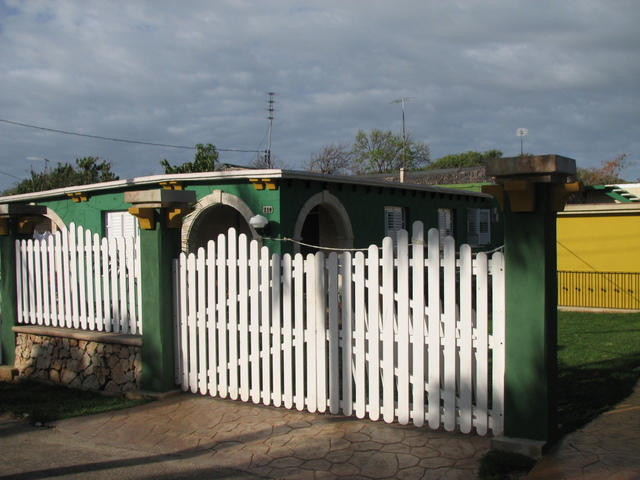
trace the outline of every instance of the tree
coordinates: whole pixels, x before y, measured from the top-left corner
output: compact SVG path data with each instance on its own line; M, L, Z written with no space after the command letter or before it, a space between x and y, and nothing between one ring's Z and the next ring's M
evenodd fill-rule
M164 158L159 164L164 168L165 174L193 173L214 171L219 157L216 147L209 143L207 145L199 144L195 145L196 151L193 162L186 162L179 166L173 166Z
M284 168L284 162L278 158L274 157L270 152L265 152L264 154L260 153L254 161L250 165L251 168L260 169L267 169Z
M408 170L416 170L430 162L429 146L422 142L416 142L408 135L405 143L401 134L395 134L390 131L383 131L374 129L368 134L361 130L357 133L355 142L351 150L353 170L356 174L369 173L382 173L397 172L404 166Z
M442 157L429 165L428 164L427 170L436 169L459 168L464 168L480 166L485 166L487 159L501 158L503 154L501 150L494 149L483 152L471 151L464 153L447 155Z
M45 169L41 172L37 172L32 169L30 171L30 177L22 181L13 187L5 191L3 195L11 195L35 192L80 185L84 185L111 181L120 179L111 171L112 163L105 160L100 161L100 157L92 157L87 157L76 159L76 166L66 163L58 163L56 167L48 172L45 164Z
M341 143L333 143L324 147L320 152L311 154L309 163L305 166L307 171L329 174L345 174L350 170L352 158L352 154L347 144Z
M584 186L613 184L628 183L620 177L621 171L630 166L627 162L627 154L619 154L616 158L607 161L603 161L599 167L577 168L577 180Z

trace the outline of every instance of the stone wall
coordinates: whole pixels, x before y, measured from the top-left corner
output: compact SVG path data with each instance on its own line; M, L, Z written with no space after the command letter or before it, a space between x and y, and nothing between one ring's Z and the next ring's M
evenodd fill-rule
M142 340L137 336L84 331L52 327L21 326L13 328L17 335L15 365L20 375L67 385L71 387L117 393L140 389Z

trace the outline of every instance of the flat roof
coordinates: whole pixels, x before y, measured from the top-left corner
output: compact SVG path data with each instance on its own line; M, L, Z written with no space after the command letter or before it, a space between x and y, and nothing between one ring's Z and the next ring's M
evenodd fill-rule
M453 194L459 196L474 196L484 198L492 198L487 194L453 188L397 182L377 179L373 179L367 176L355 176L333 175L319 173L277 169L262 170L226 171L176 174L167 174L139 177L130 179L67 187L45 191L6 196L0 197L0 203L8 203L43 200L55 197L66 196L71 193L84 192L98 192L112 190L130 190L136 187L170 181L178 181L188 183L202 183L241 179L290 179L382 187L421 191L428 191Z

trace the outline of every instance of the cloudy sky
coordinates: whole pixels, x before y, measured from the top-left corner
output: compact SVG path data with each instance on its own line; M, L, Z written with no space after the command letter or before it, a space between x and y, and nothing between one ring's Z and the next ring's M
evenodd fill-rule
M269 92L275 92L272 154L286 168L302 169L312 153L333 142L352 143L358 130L401 130L402 110L391 101L405 96L406 127L415 139L429 143L433 160L447 154L500 148L507 157L521 153L517 128L528 128L523 150L535 154L559 154L576 159L580 167L596 166L625 152L638 165L623 172L629 181L640 177L640 4L637 0L531 0L257 1L0 1L0 191L27 176L30 169L43 170L46 161L73 163L78 157L97 156L113 162L113 170L121 179L163 173L159 163L164 157L175 165L192 159L196 142L217 145L221 161L248 166L267 145Z

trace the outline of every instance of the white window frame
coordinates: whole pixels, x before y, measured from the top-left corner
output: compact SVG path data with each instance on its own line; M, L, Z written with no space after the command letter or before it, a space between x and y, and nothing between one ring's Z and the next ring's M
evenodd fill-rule
M491 240L491 209L473 208L467 208L467 243L474 246L481 246L490 244Z

